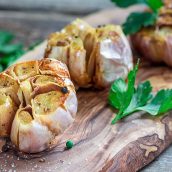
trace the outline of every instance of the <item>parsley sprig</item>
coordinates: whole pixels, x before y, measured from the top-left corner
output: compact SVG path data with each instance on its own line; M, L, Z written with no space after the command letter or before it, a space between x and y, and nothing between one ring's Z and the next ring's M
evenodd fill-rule
M29 50L33 49L40 41L38 43L38 41L36 42L27 49L24 49L23 44L19 43L16 44L12 43L13 39L15 38L14 34L11 33L6 31L0 31L0 72L4 70L9 66L12 64L20 57Z
M162 90L158 91L156 95L154 95L153 96L151 83L148 81L141 83L136 87L135 86L135 82L136 76L138 69L138 63L133 70L128 74L128 80L127 84L122 78L117 79L112 85L109 94L108 99L109 103L112 107L117 109L119 110L115 117L112 121L112 124L114 124L119 120L133 114L135 112L140 111L144 111L153 116L155 116L166 113L167 112L172 109L172 89Z
M133 34L137 32L143 27L151 26L154 25L158 16L158 11L163 5L163 4L162 0L110 0L118 6L122 8L124 8L128 7L132 5L139 4L144 4L148 6L151 10L151 12L134 12L129 15L126 21L123 25L123 30L126 35L131 34Z
M12 33L5 31L0 31L0 72L2 71L12 64L12 62L13 62L26 51L23 50L23 48L22 44L18 43L19 44L15 44L11 43L15 37Z

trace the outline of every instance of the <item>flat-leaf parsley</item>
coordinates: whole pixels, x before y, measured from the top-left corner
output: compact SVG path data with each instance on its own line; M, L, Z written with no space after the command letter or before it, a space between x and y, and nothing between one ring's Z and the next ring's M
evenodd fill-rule
M150 10L149 12L134 12L129 15L126 20L124 24L123 22L123 30L126 35L131 34L133 34L139 31L142 27L153 26L155 23L158 16L158 11L163 5L163 4L162 0L112 0L116 5L120 7L125 8L132 5L137 4L144 4L148 6Z
M133 112L140 111L144 111L153 116L156 116L164 113L167 112L172 109L172 91L171 89L163 90L158 91L156 95L152 95L152 87L150 82L148 81L141 83L136 87L135 86L135 81L138 68L138 63L133 70L128 74L128 80L127 84L122 78L117 79L112 85L109 94L108 99L109 103L112 107L117 109L119 110L115 117L112 121L112 124L114 124L119 120L127 116L132 115Z

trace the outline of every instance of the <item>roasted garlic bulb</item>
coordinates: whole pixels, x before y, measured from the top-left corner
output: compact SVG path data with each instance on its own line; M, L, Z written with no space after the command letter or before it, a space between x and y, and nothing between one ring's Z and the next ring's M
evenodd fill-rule
M31 153L39 152L45 150L56 136L62 133L73 121L76 114L77 108L77 100L74 86L70 79L69 73L66 65L61 62L54 59L45 59L38 61L30 61L16 64L12 66L2 73L0 75L0 104L0 136L10 136L12 141L20 151Z
M71 77L74 83L80 87L88 87L93 86L97 88L102 88L106 87L119 77L126 78L127 74L131 70L133 66L131 49L127 40L122 31L120 26L113 25L109 25L96 28L92 27L85 22L79 19L78 19L69 25L64 28L61 32L57 32L50 35L48 41L47 47L45 53L45 58L52 58L57 59L63 62L68 66Z
M138 32L135 34L131 36L131 41L135 50L139 53L144 57L154 62L160 63L161 62L165 62L167 65L172 66L172 2L171 0L167 0L164 7L162 7L159 11L159 15L155 25L153 27L149 27L143 28Z

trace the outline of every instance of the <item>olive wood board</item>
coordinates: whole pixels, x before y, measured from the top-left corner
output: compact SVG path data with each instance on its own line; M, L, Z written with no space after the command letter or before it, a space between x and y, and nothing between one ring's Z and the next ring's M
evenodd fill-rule
M36 154L24 154L15 150L11 149L6 152L1 152L1 148L5 144L5 140L1 139L0 142L0 171L15 171L19 172L32 171L38 171L73 172L104 172L108 171L117 172L133 172L137 171L152 161L166 148L172 143L172 112L167 113L165 116L156 118L149 116L143 112L136 113L129 117L122 120L114 125L109 124L116 113L111 109L107 103L107 98L109 87L108 89L99 91L94 89L80 89L77 91L78 103L78 112L75 120L71 126L59 137L54 140L53 147L43 152ZM137 83L147 79L151 81L154 91L164 88L172 88L172 69L165 66L154 66L147 62L141 60L141 63L137 77ZM94 25L114 22L114 18L119 19L125 17L126 13L120 10L112 11L107 10L94 15L88 16L85 20ZM46 44L46 40L32 51L21 57L20 61L42 58ZM73 140L75 144L73 148L69 150L65 150L65 142L69 139ZM7 144L11 145L7 140Z

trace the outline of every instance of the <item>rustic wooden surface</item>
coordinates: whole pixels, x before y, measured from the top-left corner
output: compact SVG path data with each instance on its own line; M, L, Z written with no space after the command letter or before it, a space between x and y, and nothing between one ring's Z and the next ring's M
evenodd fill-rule
M79 105L79 109L76 120L73 124L64 134L59 145L55 148L42 154L30 155L25 156L21 154L17 158L16 153L12 151L0 154L0 171L10 170L13 171L59 171L111 171L132 172L141 168L153 160L165 148L172 142L172 113L162 118L150 118L145 114L136 114L132 117L130 117L111 127L110 123L113 113L109 107L108 107L106 99L107 91L99 92L101 91L87 90L80 90L78 93ZM141 67L138 76L138 82L148 78L154 86L154 90L161 88L172 87L172 71L166 67L158 67L160 66L153 67L148 64ZM105 11L100 20L96 20L97 16L89 17L86 19L91 23L98 24L110 22L120 22L118 12L120 11ZM150 172L157 171L171 171L170 166L163 166L156 167L156 165L166 161L156 161L150 168L146 168L144 171ZM64 151L65 141L70 138L74 140L76 145L72 150ZM18 33L23 30L19 23L17 28ZM3 26L8 28L8 20L3 22L7 24ZM166 159L166 153L161 157ZM42 29L40 27L40 32L44 34ZM35 32L32 28L31 35ZM124 12L122 17L126 17ZM45 20L41 22L45 24ZM166 163L171 160L169 158ZM0 26L2 24L0 19ZM11 26L13 26L11 19ZM27 36L24 34L23 38Z

